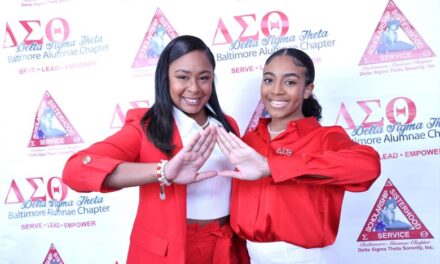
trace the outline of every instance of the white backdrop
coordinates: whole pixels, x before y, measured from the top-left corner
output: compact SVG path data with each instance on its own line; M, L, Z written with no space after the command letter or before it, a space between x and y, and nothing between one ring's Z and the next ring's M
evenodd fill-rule
M111 194L77 193L62 184L60 177L66 159L74 152L115 132L123 124L125 112L130 108L150 106L154 100L154 32L164 29L164 44L177 35L189 34L199 36L210 45L217 60L217 88L222 107L238 121L242 133L254 125L253 121L262 112L259 106L259 85L262 65L269 54L279 47L297 47L307 52L316 62L315 93L323 107L323 125L342 125L355 141L374 146L382 156L382 174L369 191L362 193L347 193L344 203L339 234L336 243L325 250L328 263L385 263L391 260L397 263L440 263L440 180L440 81L438 54L440 46L438 32L440 4L438 0L310 1L266 1L262 3L244 0L207 2L193 1L160 1L120 0L98 1L70 0L22 0L0 2L0 74L1 78L0 115L1 132L0 143L0 263L125 263L131 227L137 204L137 188L127 189ZM377 223L380 212L389 197L397 201L396 216L406 228L391 230L379 230ZM386 32L387 24L394 19L401 25L392 32ZM392 42L384 42L387 35Z

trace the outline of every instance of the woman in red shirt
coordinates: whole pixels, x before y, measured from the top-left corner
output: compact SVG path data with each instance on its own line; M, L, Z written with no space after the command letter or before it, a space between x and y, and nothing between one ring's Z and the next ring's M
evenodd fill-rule
M231 209L231 226L238 235L247 240L247 247L252 263L325 263L319 249L334 243L338 230L344 191L358 192L367 191L380 174L380 159L378 153L371 147L358 144L351 140L342 127L336 126L320 126L321 107L313 95L315 72L313 62L307 54L297 49L289 48L276 51L267 59L263 71L263 79L261 85L261 99L271 118L261 118L256 128L243 136L243 141L221 128L217 129L217 140L222 150L236 166L236 170L222 171L220 175L236 178L233 182Z
M70 157L65 166L62 177L66 185L79 192L108 192L134 186L139 186L139 204L130 239L130 243L127 264L163 263L174 264L239 263L237 247L237 240L229 225L231 179L217 176L217 171L234 167L215 145L215 125L221 126L231 133L239 133L237 124L233 119L222 112L217 98L214 81L215 58L207 45L199 38L185 35L177 37L170 41L160 55L155 72L155 102L150 109L141 108L129 110L123 127L113 135L82 150ZM244 260L245 264L247 255L243 254Z

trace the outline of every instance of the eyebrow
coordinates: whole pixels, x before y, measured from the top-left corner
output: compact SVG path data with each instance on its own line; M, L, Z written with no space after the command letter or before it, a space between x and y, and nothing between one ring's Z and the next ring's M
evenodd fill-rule
M175 73L182 72L187 74L191 73L191 71L180 69L178 69L173 72ZM203 71L196 73L199 74L203 74L207 73L212 74L212 72L208 70L203 70Z
M300 75L299 75L295 73L285 73L287 74L283 74L282 77L293 77L300 78ZM275 76L275 74L271 72L264 72L263 75L268 75Z

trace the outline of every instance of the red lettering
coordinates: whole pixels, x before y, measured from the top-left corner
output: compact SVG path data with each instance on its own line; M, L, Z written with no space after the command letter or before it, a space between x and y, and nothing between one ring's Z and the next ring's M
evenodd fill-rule
M237 67L231 68L231 73L237 73L246 72L250 72L254 71L254 67L252 66L249 66L245 67Z
M367 128L373 126L371 125L379 126L383 126L384 122L383 123L384 118L382 116L381 120L377 121L368 122L366 121L370 116L373 111L368 105L368 103L377 103L380 109L380 100L368 100L366 101L359 101L357 102L361 108L366 114L366 115L365 119L361 122L362 127Z
M17 42L12 30L11 29L8 22L7 24L6 22L6 31L4 43L3 48L6 48L13 47L17 46ZM10 40L12 41L12 45L8 46L6 46L6 39L9 35Z
M390 101L386 107L386 111L387 119L393 124L399 123L404 124L409 124L415 119L416 113L416 106L414 102L410 99L405 97L397 97ZM400 116L402 115L407 118L405 122L399 122L396 118Z
M217 28L215 32L214 39L212 43L213 45L230 44L232 41L232 37L231 37L229 32L222 20L220 17L217 27ZM216 39L220 29L220 33L221 32L224 39L224 42L217 42Z
M68 25L67 21L61 18L54 18L47 23L46 28L46 36L50 42L62 42L68 39L70 32L69 23Z
M26 178L26 180L31 187L32 187L33 191L30 195L25 197L22 192L22 187L21 189L14 179L11 184L5 199L5 204L18 204L23 203L27 200L36 201L40 200L45 201L47 200L46 193L50 198L50 199L62 201L67 197L68 189L66 185L62 181L60 177L52 177L48 180L47 184L46 189L44 188L45 184L43 177L34 177L30 178ZM38 192L39 196L36 195ZM12 196L15 195L15 197Z
M398 158L398 154L396 153L385 153L381 155L381 159L394 159Z
M18 21L22 28L26 31L26 34L21 41L19 37L18 42L16 35L12 29L9 23L6 23L6 32L4 41L3 46L5 48L16 47L19 43L23 42L24 45L38 44L39 45L43 44L44 40L44 36L39 32L44 32L48 40L52 42L61 42L67 40L69 36L70 32L69 24L65 19L61 18L54 18L49 21L46 25L44 30L45 31L41 30L41 20L20 20ZM7 38L9 38L9 45L7 45Z
M43 227L42 223L39 223L35 224L23 224L21 225L21 229L34 229L41 228Z
M24 202L24 198L18 186L15 181L16 180L12 180L11 184L5 199L5 204L17 204L22 203ZM10 200L12 192L11 194L11 192L12 190L14 195L15 194L16 201L12 201Z
M35 191L31 194L30 199L33 201L37 201L41 199L42 201L46 201L46 195L42 196L34 196L37 191L39 188L37 182L38 179L44 186L44 179L41 177L34 177L32 178L26 178L26 179L33 188L34 190Z
M47 193L52 200L54 200L63 201L67 196L68 189L66 185L62 182L61 178L57 177L51 177L48 182L47 185ZM55 197L55 194L57 194L57 197Z
M249 17L253 20L250 22L254 22L256 21L256 17L255 14L250 14L248 15L236 16L234 17L243 29L240 34L238 39L243 42L247 41L249 39L258 40L259 38L259 32L257 31L253 34L255 35L244 35L245 32L249 26L246 22L244 18Z
M120 128L125 122L125 115L122 110L119 104L117 104L113 115L112 120L110 127L111 128ZM116 117L120 118L116 121L119 121L119 125L115 125L115 119Z
M117 104L115 108L115 110L113 114L112 119L110 126L110 128L120 128L124 124L126 119L125 112L124 112L119 104ZM148 100L142 100L138 101L134 101L130 102L131 109L132 108L140 108L144 107L147 108L151 105L150 104Z
M341 105L339 109L339 111L337 115L336 122L335 124L339 124L339 118L342 116L345 121L347 125L348 126L343 128L348 129L354 129L355 127L355 126L354 122L349 113L344 103L341 103Z
M219 19L213 40L212 45L217 45L232 44L233 39L237 39L242 42L249 40L257 41L259 38L259 34L260 30L266 37L273 36L282 36L286 35L289 29L289 21L287 16L283 13L279 11L271 11L263 16L260 23L260 28L258 28L257 19L256 14L248 14L244 15L234 16L235 21L239 24L242 29L237 38L233 38L229 32L227 27L221 18Z
M36 39L28 39L31 34L33 33L36 28L32 28L33 23L34 24L37 24L39 29L40 25L40 21L38 20L21 20L20 23L27 32L28 33L25 37L24 39L24 43L25 45L29 45L33 43L42 44L43 42L43 37L41 36L37 36L40 38Z
M279 36L283 36L288 32L289 26L289 22L288 18L284 13L277 11L273 11L268 13L264 16L263 17L261 21L261 29L263 33L266 37L270 36L274 36L273 31L274 28L277 28L280 32ZM270 22L269 19L270 18L272 14L276 14L279 16L279 20L275 22ZM280 25L280 21L281 23L281 28Z
M376 127L380 127L384 126L384 117L382 117L378 120L368 120L375 116L379 116L376 114L381 108L381 102L379 99L373 100L357 101L357 103L366 115L365 117L359 125L355 124L351 115L348 109L344 103L341 103L338 114L337 113L335 125L339 125L340 119L342 117L347 125L344 129L354 129L358 126L362 126L363 128ZM384 115L391 124L409 124L413 122L416 116L416 106L414 102L410 99L405 97L398 97L391 100L386 106Z

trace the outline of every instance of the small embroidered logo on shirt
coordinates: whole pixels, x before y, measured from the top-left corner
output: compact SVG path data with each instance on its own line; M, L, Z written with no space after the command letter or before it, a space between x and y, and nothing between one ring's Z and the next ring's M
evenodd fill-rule
M280 147L279 146L276 150L276 153L280 155L289 156L293 155L292 154L292 150L288 148Z

